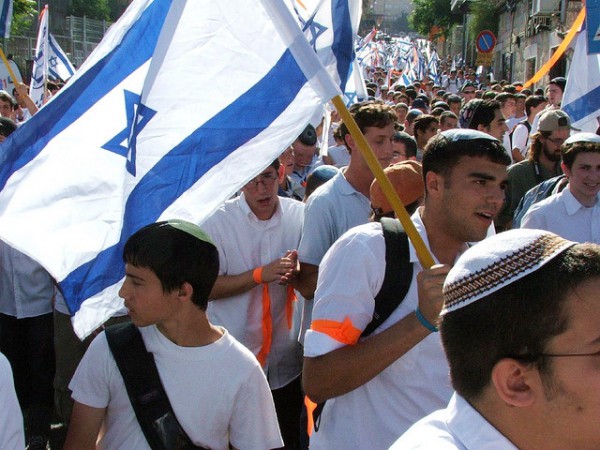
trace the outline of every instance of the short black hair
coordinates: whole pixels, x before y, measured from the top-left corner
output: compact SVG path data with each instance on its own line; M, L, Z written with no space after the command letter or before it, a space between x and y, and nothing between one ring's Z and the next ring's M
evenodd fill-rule
M422 161L423 173L424 180L429 171L442 175L445 179L449 179L453 169L463 156L476 157L485 157L495 163L507 166L511 164L511 160L501 143L497 140L492 138L485 138L453 141L446 137L443 132L432 137L425 148Z
M160 281L164 292L171 292L182 287L186 281L193 287L192 302L202 310L206 310L209 295L218 276L219 264L219 258L218 251L215 245L207 240L203 240L175 225L183 221L162 221L145 226L132 235L126 242L123 252L123 261L136 267L147 268L156 274ZM201 231L196 225L187 224L194 227Z
M405 132L401 131L396 131L393 138L393 141L398 142L404 144L405 148L406 156L408 158L417 156L417 144L415 140L412 136Z

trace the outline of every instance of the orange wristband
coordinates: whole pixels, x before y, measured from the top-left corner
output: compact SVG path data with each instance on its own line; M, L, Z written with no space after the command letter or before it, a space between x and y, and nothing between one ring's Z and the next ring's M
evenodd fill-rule
M254 282L258 284L262 284L263 283L262 276L263 267L262 266L254 269L252 274Z

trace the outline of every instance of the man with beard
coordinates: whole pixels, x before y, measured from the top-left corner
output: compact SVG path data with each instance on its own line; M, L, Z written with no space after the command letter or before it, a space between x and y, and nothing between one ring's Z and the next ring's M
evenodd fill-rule
M521 199L528 190L540 183L562 173L560 165L561 159L561 146L569 136L571 128L571 119L563 110L547 110L540 119L538 132L531 136L531 144L528 159L515 164L509 168L508 177L508 187L506 191L506 202L503 209L496 222L497 230L511 228L514 211Z

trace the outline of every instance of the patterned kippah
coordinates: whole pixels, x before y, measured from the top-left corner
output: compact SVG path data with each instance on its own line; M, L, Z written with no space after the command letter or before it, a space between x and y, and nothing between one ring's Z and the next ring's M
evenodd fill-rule
M443 286L444 304L441 314L446 314L464 307L538 270L555 257L577 243L566 240L555 234L546 231L527 229L517 229L501 233L486 239L467 250L458 260L447 276Z

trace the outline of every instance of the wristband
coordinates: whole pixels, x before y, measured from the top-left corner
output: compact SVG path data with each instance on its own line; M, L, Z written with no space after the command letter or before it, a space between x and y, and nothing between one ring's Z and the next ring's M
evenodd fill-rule
M432 332L437 332L439 331L438 327L437 327L427 320L422 314L418 306L415 310L415 312L416 316L421 325L427 329Z
M254 269L252 275L253 279L256 284L261 284L263 283L262 278L262 274L263 268L262 266Z

